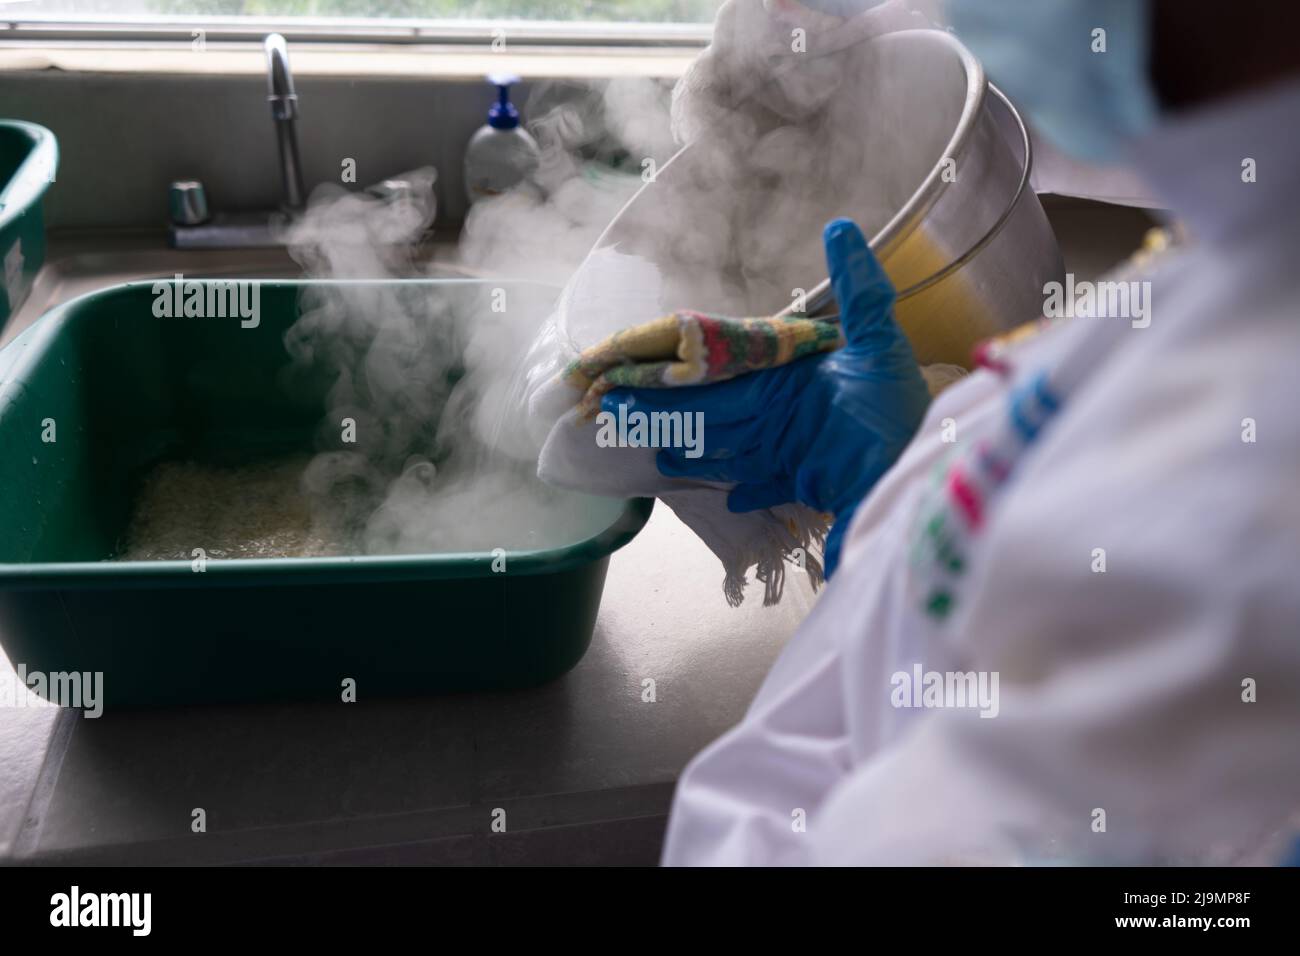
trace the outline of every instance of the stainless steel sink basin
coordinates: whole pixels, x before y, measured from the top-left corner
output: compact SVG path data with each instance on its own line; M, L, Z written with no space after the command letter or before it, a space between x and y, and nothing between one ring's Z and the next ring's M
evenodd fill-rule
M303 277L301 269L283 248L178 250L168 246L164 232L52 233L49 238L46 263L36 278L27 301L0 334L0 346L8 342L48 310L81 295L121 283L171 277L179 273L187 278L229 278L278 279ZM417 264L421 278L451 278L475 275L451 263L455 240L429 242Z

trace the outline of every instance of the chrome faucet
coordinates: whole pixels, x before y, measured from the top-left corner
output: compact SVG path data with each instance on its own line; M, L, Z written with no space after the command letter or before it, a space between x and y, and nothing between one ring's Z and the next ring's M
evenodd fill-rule
M289 65L286 40L279 34L273 33L266 37L264 44L268 65L268 97L275 126L279 153L284 205L291 210L301 209L305 203L305 189L303 183L295 126L298 110L298 102Z
M170 239L175 248L244 248L282 245L281 230L271 230L271 212L209 214L207 199L202 181L185 180L171 183L169 202L171 212ZM269 34L264 41L268 70L268 99L276 132L282 192L282 209L292 216L304 207L306 197L296 132L298 101L289 65L286 40L279 34Z

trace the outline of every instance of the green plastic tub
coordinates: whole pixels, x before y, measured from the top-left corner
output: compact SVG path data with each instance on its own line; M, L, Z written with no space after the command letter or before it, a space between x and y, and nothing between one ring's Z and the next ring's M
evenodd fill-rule
M309 447L324 406L308 389L286 397L284 332L295 319L305 282L262 283L260 325L243 329L238 318L154 318L151 283L131 283L84 296L45 315L0 352L0 639L11 662L31 674L102 673L102 699L110 706L182 705L202 702L342 698L345 680L355 681L356 697L520 688L558 678L580 659L590 643L610 554L637 534L649 516L651 502L591 498L588 529L561 548L506 553L506 571L494 571L492 553L208 561L202 573L185 561L106 561L119 545L142 473L161 459L250 456ZM432 297L482 294L485 284L469 280L400 283ZM544 294L528 284L495 283L523 296Z
M0 120L0 331L23 303L45 258L45 236L41 200L48 186L54 179L57 166L57 144L54 136L48 129L29 122Z

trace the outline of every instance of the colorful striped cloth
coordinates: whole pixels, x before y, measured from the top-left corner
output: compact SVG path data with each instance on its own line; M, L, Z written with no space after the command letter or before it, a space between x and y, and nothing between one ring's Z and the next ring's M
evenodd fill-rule
M602 396L616 387L677 387L723 381L753 371L780 366L806 356L835 349L844 344L840 327L835 321L803 318L731 318L683 310L618 332L582 352L566 366L560 378L583 395L578 404L580 423L592 420L599 411Z

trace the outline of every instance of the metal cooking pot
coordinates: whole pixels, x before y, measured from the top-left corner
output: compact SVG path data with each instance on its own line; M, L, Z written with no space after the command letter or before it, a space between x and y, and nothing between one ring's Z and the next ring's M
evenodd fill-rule
M854 59L842 72L848 77L824 107L808 148L824 137L851 135L861 138L834 147L860 161L860 180L839 176L846 188L800 204L777 195L746 208L730 241L738 245L778 231L784 247L746 275L746 286L763 290L743 303L750 313L792 313L789 297L804 288L800 311L818 315L835 309L825 274L819 224L844 214L858 220L898 291L896 315L922 363L945 362L967 365L975 342L1042 314L1043 285L1063 277L1063 262L1053 232L1029 182L1032 160L1029 135L1018 113L1002 93L988 83L980 63L952 34L936 30L907 30L866 39L850 51ZM704 217L716 191L698 183L709 178L707 164L693 155L710 146L701 139L679 151L625 207L596 246L618 245L654 260L666 276L694 266L701 253L680 251L690 240L692 209ZM693 301L665 304L710 309L735 307L726 295L695 294L696 283L686 283ZM783 181L789 193L810 153L792 159ZM673 239L649 244L643 238L668 233ZM732 154L728 160L742 164L747 158Z

